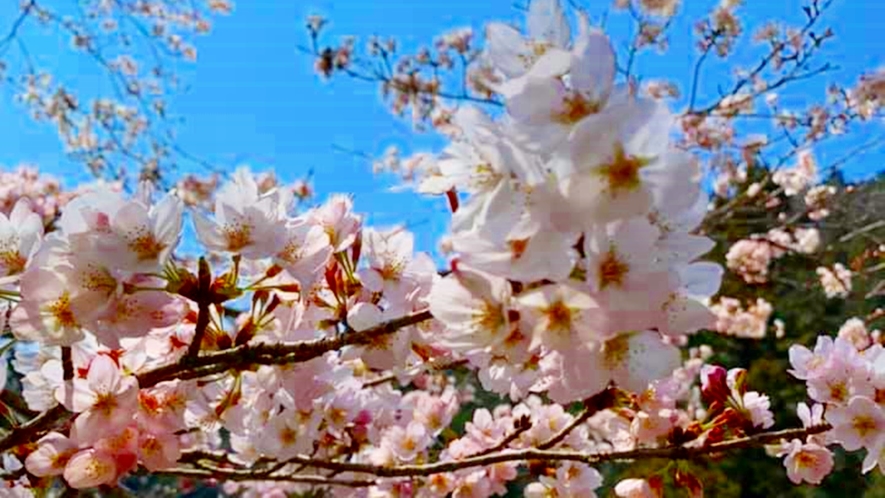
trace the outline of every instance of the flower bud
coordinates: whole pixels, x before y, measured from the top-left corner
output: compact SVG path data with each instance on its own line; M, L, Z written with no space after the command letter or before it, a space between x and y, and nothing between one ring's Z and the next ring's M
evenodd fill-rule
M725 404L730 394L730 390L727 384L727 372L723 367L716 365L703 365L700 375L701 379L701 391L703 400L709 405L715 403Z

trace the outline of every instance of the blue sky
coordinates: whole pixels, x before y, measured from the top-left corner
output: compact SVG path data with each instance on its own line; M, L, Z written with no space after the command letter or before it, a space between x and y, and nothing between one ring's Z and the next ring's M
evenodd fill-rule
M180 144L191 153L215 162L250 164L256 170L274 168L284 179L294 179L313 169L315 185L321 197L330 192L353 192L358 210L368 214L370 223L384 225L406 222L418 233L420 248L433 249L435 237L446 228L445 201L389 191L394 179L372 175L368 162L333 150L333 144L379 156L388 145L397 145L406 152L440 147L438 138L413 134L410 123L390 116L380 101L376 87L343 78L324 84L312 73L312 61L296 47L307 42L303 19L316 12L330 18L332 36L351 34L364 37L377 33L396 37L406 49L431 42L433 37L451 28L470 25L479 33L484 22L492 19L519 20L522 16L511 0L429 1L302 0L295 2L263 0L239 0L232 16L216 20L213 33L198 40L199 62L183 71L187 89L173 100L172 111L186 120L179 128ZM841 70L796 88L787 104L801 106L806 98L818 101L828 80L851 84L860 72L885 64L881 33L885 25L885 2L837 0L824 21L834 28L837 38L825 52L825 59L839 63ZM12 100L7 88L0 103L0 165L7 167L23 162L33 163L72 182L87 178L82 169L65 158L52 127L32 122ZM86 92L107 91L108 85L89 59L67 53L67 41L29 24L20 32L38 63L53 68L69 84ZM685 87L696 54L691 45L691 21L710 9L719 0L684 0L688 9L671 28L671 50L662 56L650 52L638 59L637 70L644 77L668 77ZM801 0L752 1L741 10L748 25L772 17L798 23L802 21ZM716 83L730 83L727 66L716 62L707 66L699 100L715 95ZM847 166L846 173L854 179L882 169L885 153L880 149ZM617 43L626 42L626 16L610 14L606 25ZM0 38L14 19L13 1L0 8ZM610 0L582 0L599 21ZM820 151L822 164L850 145ZM737 61L752 61L757 49L739 55ZM871 137L867 132L853 140L862 141Z

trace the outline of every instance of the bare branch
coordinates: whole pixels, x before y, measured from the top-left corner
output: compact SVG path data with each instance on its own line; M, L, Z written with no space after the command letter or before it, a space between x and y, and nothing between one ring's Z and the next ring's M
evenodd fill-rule
M866 225L851 232L843 236L839 240L839 242L842 243L846 242L860 235L885 227L885 220L879 220Z
M42 433L69 419L72 414L68 412L62 405L56 405L36 417L25 424L15 429L9 434L0 440L0 454L16 446L34 441Z
M34 0L30 0L22 6L20 14L13 23L8 33L0 42L0 55L3 55L5 51L16 37L22 25L35 8L36 4Z

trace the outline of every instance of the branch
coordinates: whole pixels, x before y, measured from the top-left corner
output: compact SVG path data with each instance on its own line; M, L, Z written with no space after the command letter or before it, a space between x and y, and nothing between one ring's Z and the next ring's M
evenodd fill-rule
M15 429L0 441L0 453L7 451L13 447L31 442L41 433L50 429L60 423L69 419L72 415L61 405L55 405L35 418Z
M321 486L362 487L368 487L376 484L376 480L339 479L317 475L273 475L261 477L260 481L281 481L283 482ZM153 472L149 475L160 476L182 477L202 479L219 479L241 481L257 480L244 475L231 476L213 470L203 469L177 468L173 469L167 469Z
M610 387L584 401L584 410L569 424L549 439L538 445L538 449L544 450L552 448L563 440L575 429L584 423L597 412L609 408L613 406L618 392L615 388Z
M15 38L19 30L36 5L34 0L30 0L26 4L22 5L20 14L19 15L14 22L8 33L0 42L0 55L2 55L5 50Z
M386 478L427 476L508 462L543 461L573 461L590 464L612 461L624 461L650 459L689 460L709 455L762 446L785 440L804 437L825 432L831 429L829 424L805 428L797 428L768 432L703 446L672 446L606 453L585 453L573 451L531 449L517 450L505 450L493 454L469 457L461 460L436 462L422 465L384 466L360 463L320 460L301 455L286 460L283 464L297 464L318 469L365 474ZM281 477L265 470L207 468L215 477L236 480L262 480L269 477L275 479ZM190 456L186 452L182 458Z
M143 372L136 376L140 388L148 388L165 381L194 379L231 370L244 370L253 365L279 365L305 362L330 352L339 350L347 346L367 344L381 337L394 333L400 329L431 319L432 315L428 309L387 321L369 329L329 338L291 343L263 344L247 344L226 350L197 356L187 363L175 363ZM32 420L16 429L0 440L0 453L19 445L34 441L41 434L69 419L74 415L60 405L55 405Z
M137 375L140 388L152 387L161 382L172 380L186 380L203 377L233 369L242 370L254 365L281 365L306 362L330 352L339 350L347 346L368 344L383 336L391 334L402 328L414 325L432 318L430 310L424 310L385 322L365 330L332 337L291 343L257 344L246 344L222 351L208 353L198 356L186 364L176 363L146 371Z
M687 114L708 115L717 109L725 96L736 95L746 86L755 80L783 50L785 44L779 43L774 45L767 55L765 55L749 74L739 79L730 91L726 92L715 102L705 108L695 111L690 107ZM755 91L751 94L754 98L762 93L770 91L787 83L823 72L832 68L828 65L804 75L795 74L807 61L816 46L812 45L810 53L805 53L803 58L796 56L795 66L789 74L780 78L777 82L766 86L763 92ZM809 15L805 23L796 35L804 39L820 19L825 11L832 4L832 0L827 0L820 6L815 8Z
M210 292L212 280L211 273L208 263L205 257L200 257L198 265L198 287L197 295L198 315L196 323L194 336L187 350L186 355L181 359L185 363L190 363L198 356L201 345L210 321Z
M497 444L491 447L471 455L473 458L496 453L507 449L513 441L517 440L523 433L531 429L532 426L531 419L528 415L526 415L514 420L514 429Z
M846 242L862 234L870 232L880 228L885 227L885 220L879 220L857 229L841 237L838 241L842 243Z
M864 143L854 148L844 155L826 166L823 170L825 172L834 172L841 166L875 148L876 148L885 143L885 135L881 135Z
M63 380L66 382L71 381L74 377L74 370L72 358L72 350L70 346L63 346L61 349L61 357L63 369Z
M712 49L713 45L709 44L699 57L694 66L692 80L690 96L689 100L688 113L692 113L695 105L697 94L700 77L700 71L702 66Z
M408 376L414 376L426 372L438 372L453 369L468 364L466 359L453 360L449 358L437 358L416 366L408 372ZM362 388L369 388L379 386L397 379L398 375L393 373L365 382Z

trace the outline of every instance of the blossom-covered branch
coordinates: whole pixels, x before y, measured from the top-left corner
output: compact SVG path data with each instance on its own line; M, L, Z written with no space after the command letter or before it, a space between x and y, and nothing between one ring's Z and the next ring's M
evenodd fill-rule
M442 461L419 465L386 466L321 460L303 456L292 457L281 463L309 468L330 470L340 473L367 474L381 478L424 477L478 467L485 467L504 462L529 462L534 461L547 462L570 461L592 464L613 461L628 461L652 459L677 460L689 460L751 448L756 448L798 438L803 438L826 432L832 428L828 423L813 427L764 432L751 436L718 442L709 445L673 446L601 453L587 453L572 451L531 449L515 450L506 449L453 461ZM289 475L278 469L277 462L265 462L275 468L274 472L267 472L260 469L211 467L201 464L199 469L193 469L194 476L203 472L206 477L235 480L279 480L291 479L296 482L301 476L294 474ZM183 461L211 456L198 452L191 454L185 453L182 457Z

